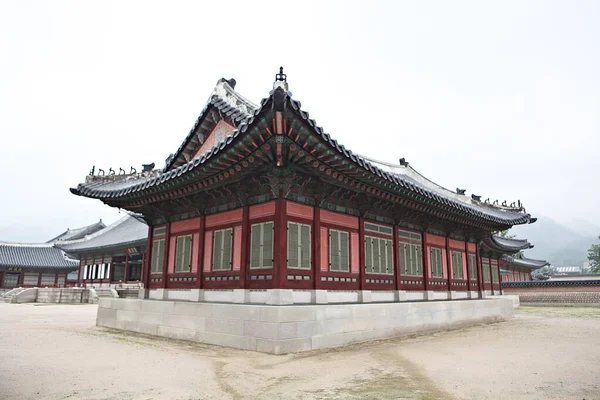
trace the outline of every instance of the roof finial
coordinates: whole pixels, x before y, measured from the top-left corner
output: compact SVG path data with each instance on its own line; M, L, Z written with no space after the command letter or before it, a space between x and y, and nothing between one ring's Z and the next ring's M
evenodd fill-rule
M280 88L284 90L286 92L288 92L287 76L283 71L283 67L280 67L279 72L275 77L275 81L273 84L273 90Z
M279 72L276 76L275 80L278 81L287 82L287 75L283 73L283 68L284 67L280 66Z

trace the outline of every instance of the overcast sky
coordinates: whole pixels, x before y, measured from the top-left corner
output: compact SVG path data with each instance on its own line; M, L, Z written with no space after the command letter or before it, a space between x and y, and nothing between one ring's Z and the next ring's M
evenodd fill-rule
M467 192L510 202L520 199L532 214L542 214L567 223L581 219L600 226L600 2L567 1L427 2L229 1L225 2L73 1L34 2L0 1L0 241L44 241L64 230L102 220L109 224L121 216L99 201L72 195L68 189L83 181L93 164L105 170L153 162L160 168L189 132L219 77L236 78L238 92L256 102L267 96L279 66L284 66L292 94L328 133L354 151L392 163L404 156L418 172L450 189L467 188Z

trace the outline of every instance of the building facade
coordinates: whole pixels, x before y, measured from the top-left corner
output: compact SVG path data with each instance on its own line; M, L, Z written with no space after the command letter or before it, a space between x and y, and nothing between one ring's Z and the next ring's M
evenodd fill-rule
M162 171L145 168L141 173L107 176L90 175L82 185L70 190L77 195L98 199L111 206L125 209L143 216L150 228L147 239L144 281L150 291L201 289L218 297L218 290L242 289L248 292L247 302L260 297L260 292L274 289L293 290L299 302L310 302L310 291L334 291L340 301L360 300L355 294L371 290L384 301L386 293L405 293L406 299L467 298L470 293L499 293L501 289L500 260L505 253L514 253L514 248L494 239L493 233L535 221L519 203L481 201L481 196L465 194L465 190L450 191L423 177L402 158L399 165L386 164L360 156L346 148L319 127L288 90L286 76L280 71L269 95L256 106L234 90L235 80L220 80L192 129L174 154L170 154Z
M69 273L77 270L78 261L69 257L65 252L56 247L51 243L36 244L28 243L16 243L0 242L0 289L7 290L19 287L63 287L68 286L72 283L68 278Z
M143 282L143 267L146 255L146 245L148 234L148 227L145 222L141 221L130 215L126 215L114 223L94 233L75 240L57 241L55 245L79 261L77 273L77 286L109 287L114 286L132 285L137 286Z

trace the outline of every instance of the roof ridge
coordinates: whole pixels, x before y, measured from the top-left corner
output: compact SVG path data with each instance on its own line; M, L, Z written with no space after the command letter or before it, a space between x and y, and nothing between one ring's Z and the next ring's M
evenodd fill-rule
M0 245L16 247L29 247L48 248L53 247L53 243L38 243L20 242L16 242L0 241Z
M91 234L86 235L82 238L74 240L70 240L60 241L60 240L54 243L59 249L60 247L59 245L73 244L78 243L85 242L94 238L102 235L108 232L125 222L129 217L134 218L127 211L125 215L113 223L100 230L97 231Z

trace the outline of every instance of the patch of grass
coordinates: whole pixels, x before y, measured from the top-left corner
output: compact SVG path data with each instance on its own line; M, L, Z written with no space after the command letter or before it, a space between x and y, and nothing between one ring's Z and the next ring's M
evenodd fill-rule
M524 314L542 316L564 318L600 318L600 307L570 306L561 307L531 306L522 306L517 309L517 313Z

